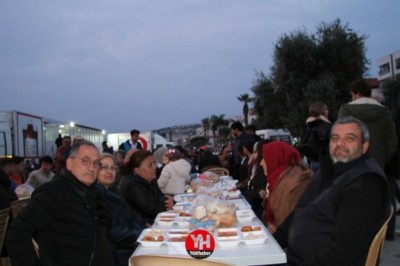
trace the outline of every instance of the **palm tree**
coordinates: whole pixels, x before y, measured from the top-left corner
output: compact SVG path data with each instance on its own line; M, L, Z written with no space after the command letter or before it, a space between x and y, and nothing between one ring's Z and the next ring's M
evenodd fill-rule
M220 127L225 125L227 124L225 118L224 119L225 114L222 114L218 116L216 115L212 115L210 118L212 133L213 131L214 147L215 147L217 143L216 133Z
M204 130L204 135L207 136L208 136L208 134L210 127L210 118L207 117L201 120Z
M249 108L248 103L252 102L253 100L254 99L250 97L249 94L245 93L246 94L242 94L236 98L239 100L239 101L244 103L243 108L244 121L246 128L248 125L248 116Z

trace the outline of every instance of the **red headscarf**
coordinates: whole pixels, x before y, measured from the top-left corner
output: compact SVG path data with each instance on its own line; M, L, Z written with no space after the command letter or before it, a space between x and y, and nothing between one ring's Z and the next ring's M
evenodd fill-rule
M267 178L268 188L270 193L274 190L277 183L282 172L286 170L289 165L295 164L299 164L301 159L301 155L295 148L288 144L284 142L280 141L275 141L263 145L262 150L263 154L263 158L267 166L267 170L268 174ZM268 203L265 206L266 211L265 214L265 218L269 221L275 223L274 219Z

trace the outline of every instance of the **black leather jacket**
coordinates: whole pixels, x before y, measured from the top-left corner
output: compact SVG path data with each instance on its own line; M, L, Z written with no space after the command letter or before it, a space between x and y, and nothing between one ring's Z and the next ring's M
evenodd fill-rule
M68 171L64 171L62 176L55 176L52 181L46 183L35 190L27 207L23 209L11 225L8 232L7 246L13 265L114 265L111 248L107 239L107 226L109 222L101 198L97 196L96 190L91 186L86 186ZM40 260L38 259L32 245L32 237L39 243Z
M119 185L119 189L130 207L131 212L132 216L136 217L141 223L141 225L148 223L152 224L157 214L166 210L164 194L161 191L158 186L156 182L149 182L137 175L132 174L122 178Z

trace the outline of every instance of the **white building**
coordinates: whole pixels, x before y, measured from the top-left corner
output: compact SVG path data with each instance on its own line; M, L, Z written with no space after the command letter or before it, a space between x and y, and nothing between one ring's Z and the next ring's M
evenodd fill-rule
M378 81L380 85L380 87L387 81L391 79L394 79L396 75L400 74L400 50L397 51L377 60L377 64L379 68L378 79Z

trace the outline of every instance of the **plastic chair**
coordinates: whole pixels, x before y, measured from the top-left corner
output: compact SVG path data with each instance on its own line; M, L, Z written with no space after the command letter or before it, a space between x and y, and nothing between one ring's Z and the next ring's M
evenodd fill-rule
M10 208L6 208L1 210L0 211L0 215L6 214L10 214L11 210Z
M150 266L148 265L155 266L189 266L187 265L194 266L233 266L233 264L211 260L206 260L194 259L187 257L178 256L150 255L137 255L139 256L134 256L130 258L130 265L133 266Z
M366 261L366 266L375 266L377 262L378 257L381 253L383 249L384 242L389 221L393 214L393 207L391 207L391 211L389 216L385 222L375 236L370 246L368 254Z
M0 213L0 253L3 249L4 243L5 241L8 224L9 218L9 213L2 213L1 215ZM0 254L0 265L3 265L3 259ZM5 210L7 210L6 208ZM8 211L9 212L9 208Z
M18 200L11 202L11 213L14 220L18 215L21 210L28 205L28 204L30 200L29 198L25 199Z
M210 168L205 168L207 169L203 170L203 172L205 171L214 173L219 176L229 176L229 170L227 168L221 167L212 167Z

